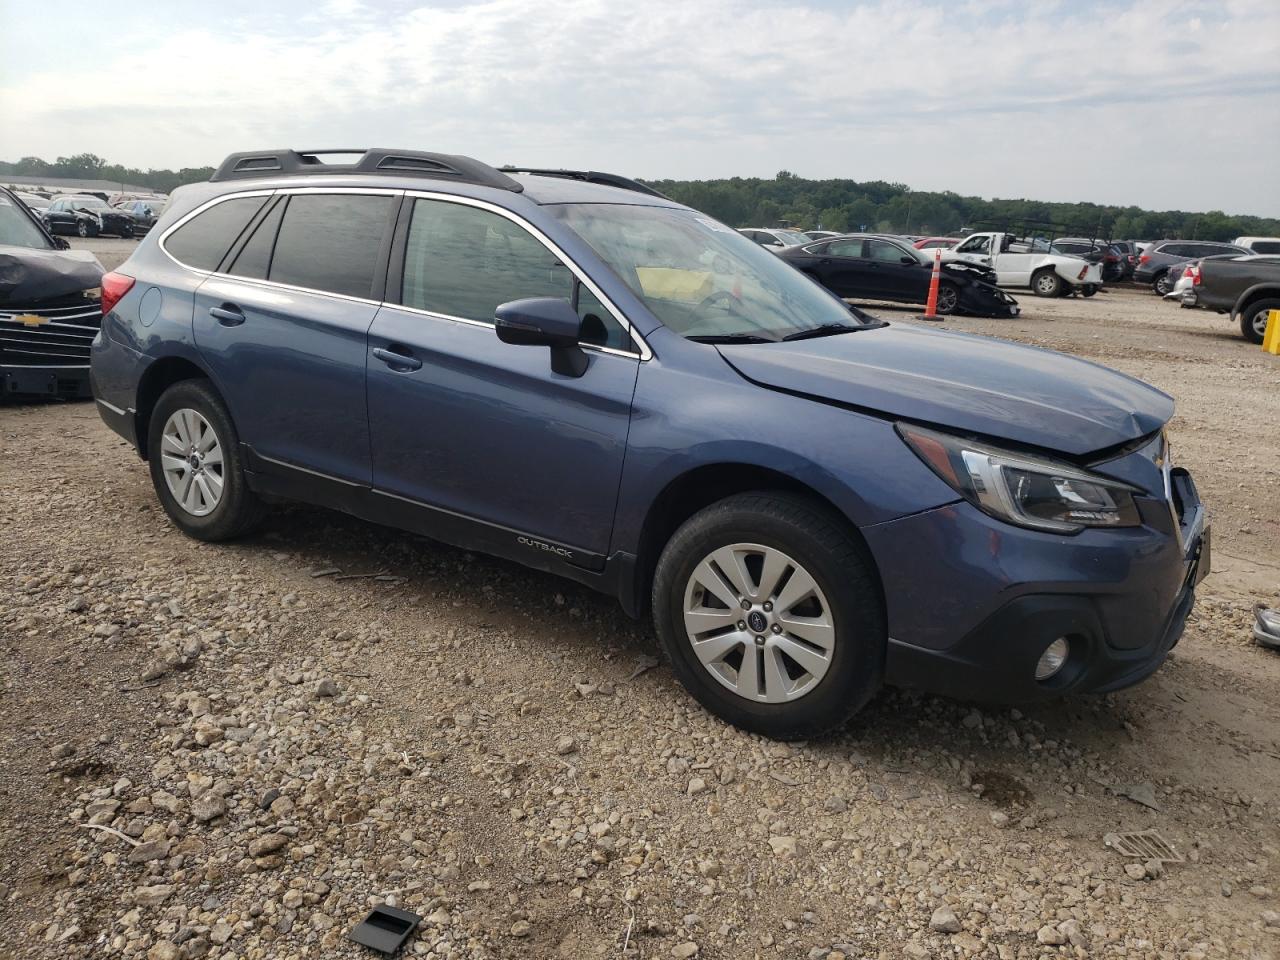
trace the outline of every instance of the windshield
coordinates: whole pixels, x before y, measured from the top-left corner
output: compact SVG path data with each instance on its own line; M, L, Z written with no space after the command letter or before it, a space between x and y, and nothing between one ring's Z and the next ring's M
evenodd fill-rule
M0 193L0 246L6 245L50 250L52 246L41 230L32 222L29 215L19 207L19 202L11 199Z
M565 204L553 211L583 238L665 325L684 337L740 337L774 341L804 331L833 326L857 327L864 318L778 257L728 227L691 210L616 204Z
M103 199L88 197L86 198L73 198L70 203L74 209L84 209L89 210L110 209Z

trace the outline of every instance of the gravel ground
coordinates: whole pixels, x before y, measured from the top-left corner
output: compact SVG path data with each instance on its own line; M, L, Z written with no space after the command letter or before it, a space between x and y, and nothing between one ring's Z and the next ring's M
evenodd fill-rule
M840 735L811 743L776 744L726 726L700 710L656 660L652 636L604 598L538 573L312 508L278 509L262 535L235 545L202 545L175 532L154 500L144 465L83 404L0 407L0 537L7 558L0 575L0 957L335 958L364 956L344 935L372 904L392 901L425 917L408 954L441 958L699 958L996 957L1264 958L1280 954L1280 702L1280 658L1253 645L1247 631L1253 602L1280 603L1280 523L1268 509L1280 484L1280 362L1243 343L1223 319L1120 290L1085 301L1024 299L1024 319L947 324L1074 352L1149 379L1179 399L1173 446L1215 512L1215 561L1185 638L1167 665L1139 689L1019 711L886 691ZM1107 832L1158 829L1184 862L1129 861L1104 845Z

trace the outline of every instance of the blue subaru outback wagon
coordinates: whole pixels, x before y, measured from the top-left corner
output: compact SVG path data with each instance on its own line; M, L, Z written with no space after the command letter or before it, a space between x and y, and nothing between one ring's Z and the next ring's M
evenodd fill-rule
M809 736L843 723L886 682L967 698L1017 702L1132 685L1154 672L1178 639L1209 561L1206 516L1189 473L1172 465L1165 431L1173 400L1138 380L1078 359L986 338L869 319L727 226L620 176L582 171L499 170L461 156L372 149L345 163L326 152L267 151L229 156L208 183L183 187L129 261L102 281L104 322L92 350L92 385L102 417L147 459L157 495L174 524L194 538L220 541L249 533L272 498L304 500L560 574L615 596L632 616L649 613L678 678L705 706L732 723L776 737Z

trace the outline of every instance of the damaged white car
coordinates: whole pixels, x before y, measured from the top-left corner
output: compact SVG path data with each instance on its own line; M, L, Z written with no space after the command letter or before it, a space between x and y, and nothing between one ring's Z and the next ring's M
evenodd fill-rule
M1038 297L1055 297L1078 293L1086 297L1094 295L1102 285L1102 266L1073 256L1053 253L1048 243L1041 238L1025 238L1002 232L973 233L950 249L941 251L943 261L967 261L995 269L998 286L1028 288Z

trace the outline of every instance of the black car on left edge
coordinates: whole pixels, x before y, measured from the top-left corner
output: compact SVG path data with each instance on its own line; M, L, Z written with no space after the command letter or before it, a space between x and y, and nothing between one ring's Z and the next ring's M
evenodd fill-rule
M38 217L9 190L0 186L0 397L13 395L70 398L89 398L89 350L102 322L100 287L104 270L98 260L88 251L68 250L66 241L51 236Z
M52 233L74 233L82 237L93 237L102 234L113 234L125 239L134 236L136 225L135 218L127 212L112 207L99 197L91 196L65 196L55 198L43 215L45 223Z
M777 251L777 255L842 298L923 304L927 302L934 260L931 252L917 250L905 240L885 235L852 234ZM938 314L964 313L979 316L1016 317L1020 311L1015 299L995 285L996 273L980 265L961 262L943 262L937 306Z

